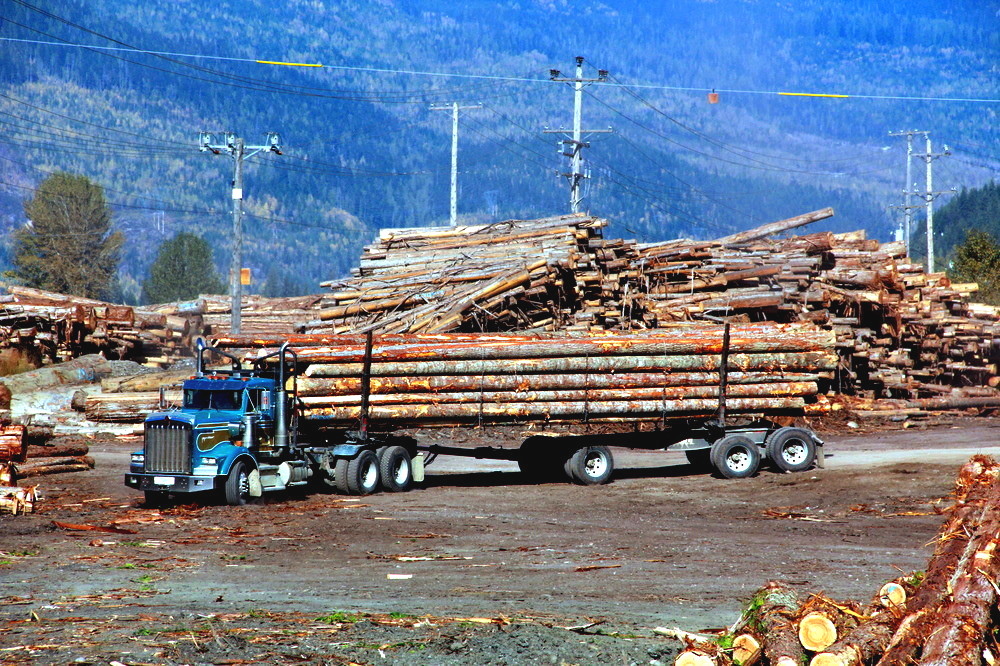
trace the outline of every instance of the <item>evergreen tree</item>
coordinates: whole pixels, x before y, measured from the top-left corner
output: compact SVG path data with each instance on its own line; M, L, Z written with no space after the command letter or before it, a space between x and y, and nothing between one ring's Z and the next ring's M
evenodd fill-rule
M202 237L193 234L182 232L161 244L155 260L150 269L150 276L143 284L143 299L148 303L164 303L194 298L201 294L219 294L226 293L225 286L214 268L210 246Z
M111 212L104 197L103 188L85 176L59 172L48 177L37 188L34 197L24 202L24 210L31 224L14 232L14 269L6 275L28 286L90 298L104 297L117 269L124 237L121 233L111 229Z
M974 300L994 305L1000 305L1000 243L989 233L977 230L968 232L964 243L956 248L955 257L949 272L954 280L964 282L977 282L980 288Z

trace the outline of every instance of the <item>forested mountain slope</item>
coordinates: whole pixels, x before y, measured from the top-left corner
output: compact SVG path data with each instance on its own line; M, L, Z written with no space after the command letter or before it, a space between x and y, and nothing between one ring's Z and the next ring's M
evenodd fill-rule
M447 222L451 118L432 104L483 105L462 112L460 127L460 213L475 221L550 215L568 210L567 164L555 145L560 136L542 131L572 124L572 89L548 79L551 67L573 77L573 57L586 57L586 78L609 69L610 81L585 88L583 126L615 130L589 139L585 207L614 221L608 233L652 241L676 236L711 237L828 205L838 214L825 228L864 229L885 240L895 228L904 180L904 141L887 134L900 129L931 130L936 152L947 142L952 154L935 162L935 189L979 186L997 173L997 110L1000 96L1000 4L994 0L914 1L830 0L824 2L579 0L471 0L218 2L121 0L6 0L1 4L0 83L0 213L5 231L25 222L20 203L49 171L67 170L87 175L104 186L127 239L122 270L122 298L134 298L160 243L182 230L203 234L213 246L220 271L229 268L231 158L198 151L197 132L229 130L259 144L267 131L279 131L283 155L264 153L246 162L246 261L256 275L253 290L316 291L318 281L343 274L355 263L358 249L381 228ZM848 98L789 97L783 91L861 95ZM259 64L258 60L322 64L323 68ZM715 87L721 103L707 104L705 93Z

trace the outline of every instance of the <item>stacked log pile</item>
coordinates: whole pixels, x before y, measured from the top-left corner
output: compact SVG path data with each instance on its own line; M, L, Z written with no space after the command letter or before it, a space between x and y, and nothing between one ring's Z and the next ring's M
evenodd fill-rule
M579 335L545 336L488 334L374 335L369 370L365 372L366 336L296 336L290 340L305 371L297 380L303 417L340 426L355 426L366 409L369 422L383 427L479 425L534 421L553 422L630 422L712 416L719 406L720 364L723 348L723 325L705 324L626 335ZM762 324L732 326L728 359L727 412L732 414L801 413L816 402L818 377L836 366L832 334L808 324ZM221 348L260 348L266 354L282 339L242 337L218 339ZM363 383L369 382L369 399L365 404Z
M191 322L185 317L168 315L153 311L12 285L5 285L7 295L0 295L0 348L15 348L38 360L63 361L85 354L102 353L108 358L137 360L151 364L166 365L177 355L189 355L192 336L201 332L191 328Z
M651 244L601 238L605 220L578 215L468 227L384 230L376 242L365 249L352 278L323 284L333 291L319 303L319 316L300 327L309 333L378 333L624 331L658 329L676 322L735 317L744 321L813 322L835 333L841 358L835 390L868 398L1000 398L1000 343L1000 314L993 308L967 302L976 285L953 285L944 274L928 274L906 258L903 243L880 243L859 232L840 234L825 232L775 240L770 237L833 215L829 207L712 241L677 240Z
M937 537L935 550L924 573L907 576L885 584L865 608L854 602L835 602L819 594L805 598L781 583L772 581L753 596L744 614L727 635L713 638L672 630L659 632L679 637L688 644L675 661L676 666L766 665L855 666L912 664L934 666L957 664L994 664L999 657L995 636L998 629L996 610L1000 595L996 581L1000 573L1000 464L987 456L975 456L961 469L956 485L955 500Z
M624 241L604 241L599 234L607 221L582 215L568 215L529 221L510 221L489 225L383 230L375 243L364 248L359 265L351 278L322 284L332 290L322 301L319 316L304 327L306 333L332 332L433 333L460 330L491 331L549 331L571 327L576 312L603 324L601 312L610 306L603 289L616 290L616 283L604 284L606 271L598 264L613 265Z
M86 438L75 436L55 436L51 429L30 427L19 425L0 426L0 463L8 463L12 465L7 484L0 483L0 485L12 485L14 480L44 475L88 470L94 467L94 460L89 454L89 444Z
M953 388L965 389L959 397L998 397L995 391L976 392L968 387L996 387L999 382L1000 349L994 342L1000 335L997 309L967 302L976 285L953 285L945 274L925 274L920 266L907 261L902 242L880 244L861 233L833 234L827 232L778 240L757 239L736 247L720 241L698 244L675 242L639 247L642 280L634 307L643 313L643 324L656 327L666 321L693 319L706 315L735 316L776 321L812 321L836 332L841 359L839 390L868 397L922 398L951 393Z
M241 332L245 334L264 334L269 335L282 334L293 335L304 321L316 315L323 295L314 295L272 298L256 295L244 295L242 299L241 318ZM201 295L198 300L187 305L186 311L189 316L198 315L204 334L212 336L231 334L231 298L226 296ZM157 306L158 310L165 306Z

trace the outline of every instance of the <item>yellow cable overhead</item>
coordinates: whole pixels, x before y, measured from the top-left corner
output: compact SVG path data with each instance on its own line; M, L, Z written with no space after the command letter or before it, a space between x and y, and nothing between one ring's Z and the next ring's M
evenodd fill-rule
M776 94L784 96L792 96L815 97L838 98L850 98L850 95L842 94L805 93L795 92L782 92L780 91Z
M278 65L284 66L307 67L323 67L323 64L313 63L307 63L285 62L276 61L258 60L253 61L259 64Z

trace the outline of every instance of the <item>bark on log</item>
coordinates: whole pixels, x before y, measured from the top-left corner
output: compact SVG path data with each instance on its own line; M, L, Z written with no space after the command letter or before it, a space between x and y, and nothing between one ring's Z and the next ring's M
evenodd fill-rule
M722 245L730 246L742 244L771 235L783 232L830 217L834 215L834 210L830 207L760 226L756 228L717 239L716 242Z
M770 581L754 595L752 603L755 608L748 614L747 625L759 629L764 638L763 653L771 666L800 666L805 656L797 635L795 619L798 613L800 604L797 593L778 581Z
M92 382L101 377L111 373L111 366L103 356L96 354L91 354L63 363L2 378L2 383L7 386L14 395L18 395L47 389L59 386Z
M89 454L89 446L83 442L68 442L50 445L32 445L27 448L27 459L50 457L83 456Z
M918 663L922 666L977 666L982 663L982 653L985 638L990 632L991 611L996 607L999 596L996 580L1000 574L1000 504L1000 483L994 483L985 501L980 523L970 538L966 551L967 557L963 557L950 580L950 593L944 600L932 623Z
M390 345L377 340L372 352L372 363L424 360L507 360L610 356L696 355L721 353L723 342L721 328L714 327L708 330L690 329L675 335L660 335L578 339L574 338L505 340L494 341L487 339L455 344L429 344L425 343ZM730 353L751 353L812 352L830 349L835 343L832 332L816 330L804 331L801 326L776 325L765 329L734 327L730 339ZM300 362L317 363L361 363L364 357L364 345L359 346L306 348L297 352Z
M713 415L718 409L718 399L673 400L533 403L521 402L497 404L391 405L372 405L369 410L369 418L372 423L394 424L405 423L461 422L486 424L515 423L531 420L558 422L565 421L579 422L588 420L610 422L633 420L655 421L660 419ZM727 401L727 413L789 412L800 412L806 403L799 397L780 398L735 398ZM362 413L360 407L322 407L308 410L302 415L307 419L343 424L356 423Z
M372 369L373 376L397 376L515 374L574 372L648 372L664 370L697 371L718 371L719 359L717 355L671 356L622 356L525 359L516 362L467 360L451 361L415 361L374 363ZM801 371L834 370L838 364L837 355L829 352L791 352L763 354L732 354L729 358L729 368L734 371ZM316 363L309 366L305 374L311 377L360 377L363 369L361 363L326 364Z
M106 378L101 381L102 390L107 393L145 392L152 391L158 391L161 386L171 387L175 385L179 386L181 382L191 377L193 373L192 369L179 371L158 372L121 377Z
M496 391L534 391L560 389L626 389L661 386L716 386L720 380L717 372L694 373L674 372L646 373L624 373L584 374L464 375L373 377L370 386L371 395L397 393L479 391L485 388ZM296 381L300 397L358 395L361 390L361 379L356 377L326 378L299 376ZM818 373L776 372L765 373L745 372L729 372L727 382L731 385L760 385L783 382L816 382L820 378ZM293 382L290 378L287 385L290 391Z
M18 478L25 478L42 475L88 470L94 468L95 460L89 456L80 456L65 458L42 458L18 466Z
M632 401L671 401L700 398L718 398L720 391L719 386L687 386L661 385L642 388L580 389L529 391L528 390L502 391L485 390L462 392L373 394L369 396L370 405L423 405L484 403L498 405L526 402L553 403L560 402L584 402L599 403L625 400ZM728 398L773 398L793 396L807 396L816 394L816 385L812 382L774 382L776 383L734 385L727 390ZM356 394L340 396L323 396L301 397L301 404L308 410L326 407L343 407L359 405L362 401L362 396Z
M949 586L963 553L970 543L968 536L976 526L994 486L1000 478L1000 465L990 457L979 455L973 457L961 468L956 482L955 503L950 510L950 516L939 531L936 547L927 567L924 578L905 606L905 616L894 633L888 646L878 662L878 666L894 666L913 662L936 618L936 613L948 595Z

